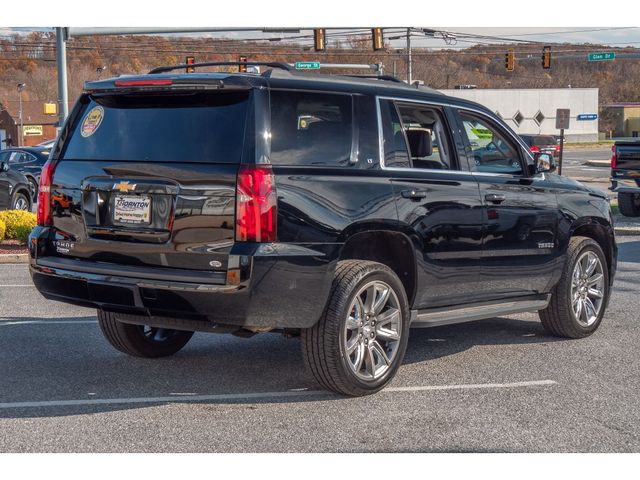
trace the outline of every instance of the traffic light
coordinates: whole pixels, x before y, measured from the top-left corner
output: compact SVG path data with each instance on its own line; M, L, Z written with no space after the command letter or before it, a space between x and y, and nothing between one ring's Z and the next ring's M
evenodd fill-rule
M513 49L509 49L505 56L505 66L507 71L513 71L514 69L515 62L515 58Z
M382 28L372 28L373 50L376 51L383 50L384 48L384 41Z
M238 60L239 62L239 64L238 69L240 73L247 73L247 64L246 66L247 60L247 56L243 55L240 55Z
M542 65L543 69L550 69L551 67L551 47L549 46L545 46L543 47L542 60Z
M195 64L195 57L193 56L187 56L186 59L185 63L188 65L192 65ZM186 73L194 73L195 71L195 67L186 67Z
M314 29L314 48L317 52L321 51L325 51L326 37L326 33L324 28Z

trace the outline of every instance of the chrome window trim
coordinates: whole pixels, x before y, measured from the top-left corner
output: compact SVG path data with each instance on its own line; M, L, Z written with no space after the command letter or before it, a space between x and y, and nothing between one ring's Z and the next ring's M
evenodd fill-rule
M384 161L384 146L380 101L384 100L413 103L443 107L448 107L459 110L463 110L486 116L487 113L479 109L475 109L471 107L455 105L451 103L434 100L413 99L381 95L376 95L376 108L378 125L379 149L379 163L382 170L389 171L405 172L410 171L433 173L443 173L473 175L495 177L520 178L530 178L526 174L520 175L515 175L503 173L479 172L459 170L426 169L416 168L390 167L385 166ZM518 145L526 151L524 147L524 142L518 138L514 138L508 130L508 126L505 124L501 125L507 132L512 140L515 140Z

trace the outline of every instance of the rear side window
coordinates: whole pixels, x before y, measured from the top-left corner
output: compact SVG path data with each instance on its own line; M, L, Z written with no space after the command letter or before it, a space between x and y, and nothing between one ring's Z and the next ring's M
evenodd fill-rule
M270 94L271 108L271 163L278 165L348 165L351 158L352 142L352 97L348 95L272 90Z
M93 96L82 114L66 147L63 158L78 160L121 160L141 162L192 162L215 163L240 163L242 155L250 93L192 92L179 93L172 92L165 94L137 94Z

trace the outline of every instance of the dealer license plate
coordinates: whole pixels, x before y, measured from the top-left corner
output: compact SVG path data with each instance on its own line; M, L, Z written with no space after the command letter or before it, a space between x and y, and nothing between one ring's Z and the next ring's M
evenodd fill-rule
M151 213L151 200L150 196L142 195L115 195L113 218L115 222L133 224L149 224Z

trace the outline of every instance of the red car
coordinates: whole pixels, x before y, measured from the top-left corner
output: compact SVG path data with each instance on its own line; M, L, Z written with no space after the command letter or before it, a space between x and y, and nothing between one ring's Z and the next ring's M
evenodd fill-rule
M519 135L529 147L530 151L534 154L545 153L553 155L554 157L558 157L560 152L560 146L554 137L550 135L535 135Z

